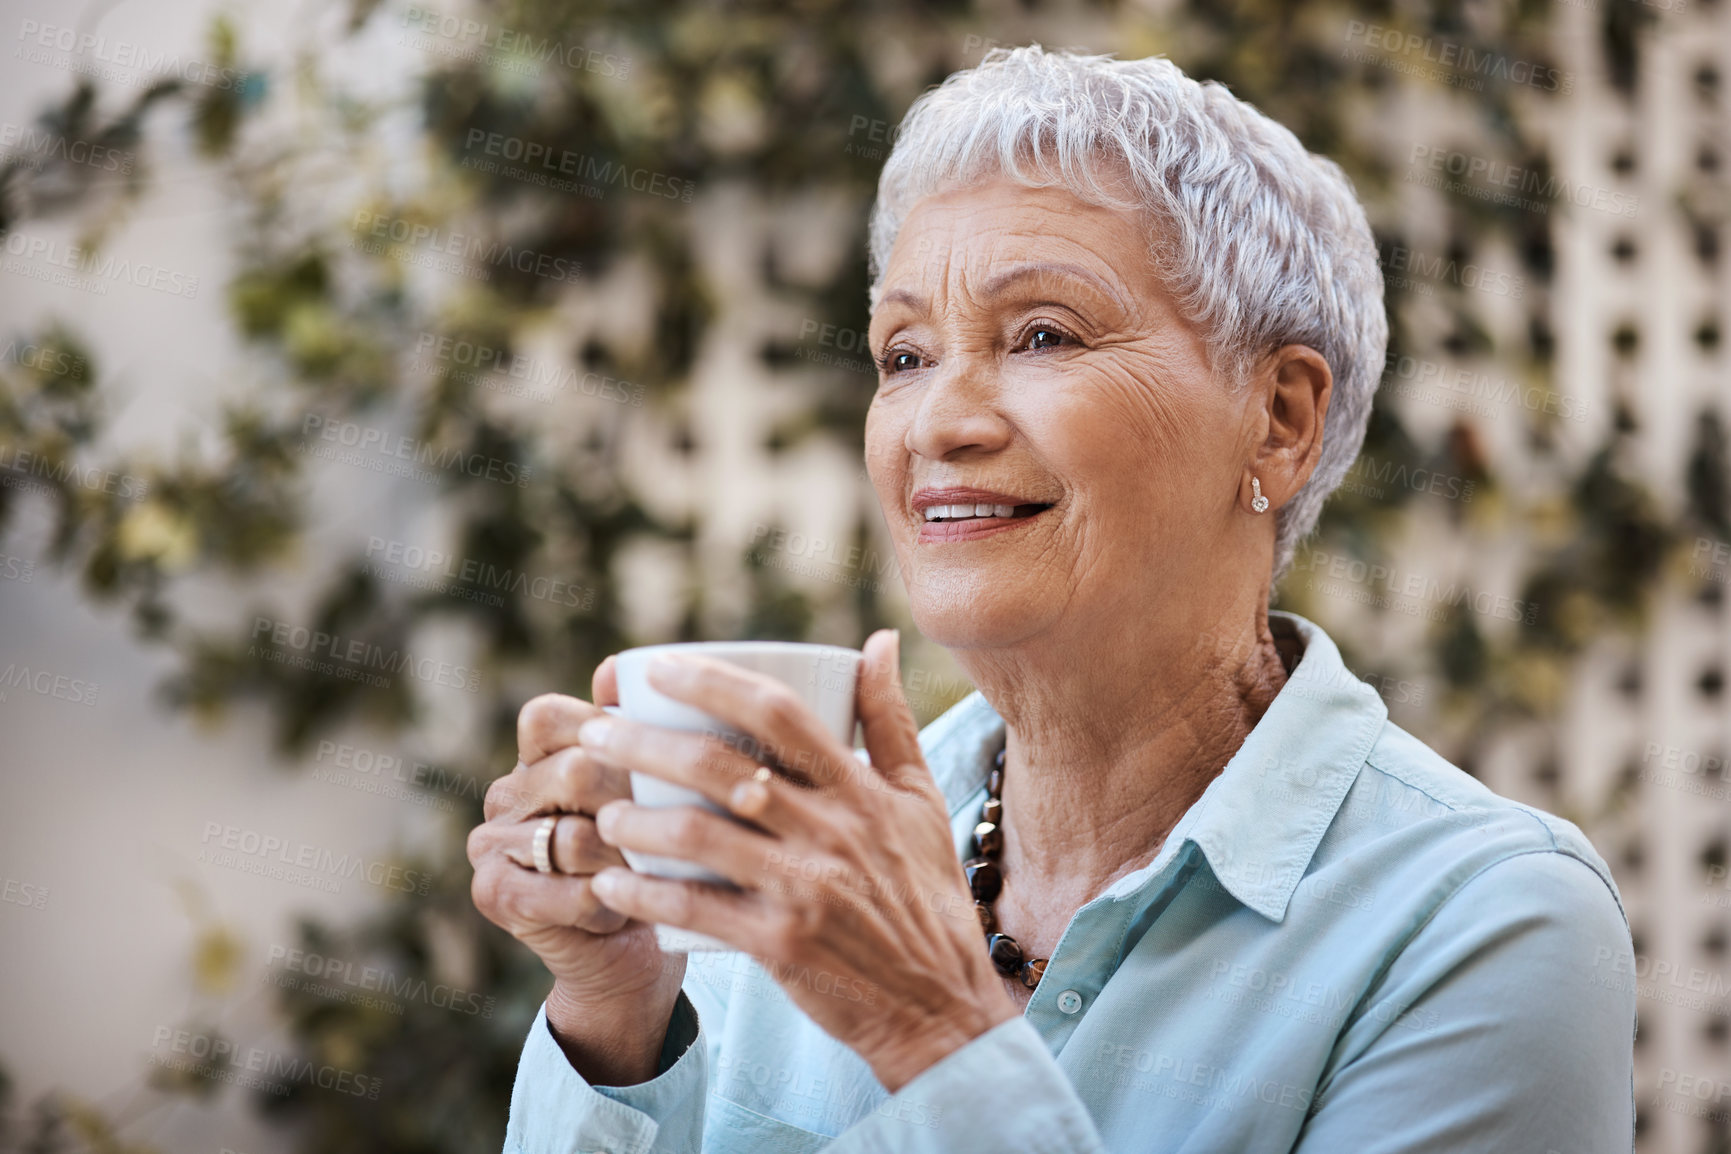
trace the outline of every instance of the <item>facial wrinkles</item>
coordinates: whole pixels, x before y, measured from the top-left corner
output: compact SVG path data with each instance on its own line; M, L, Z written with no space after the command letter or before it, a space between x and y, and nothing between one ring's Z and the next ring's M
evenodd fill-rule
M1120 582L1123 575L1102 571L1149 563L1125 534L1152 541L1162 535L1143 531L1170 495L1127 500L1128 490L1159 486L1160 478L1211 471L1220 431L1205 423L1209 405L1193 391L1212 378L1201 344L1168 307L1152 269L1141 265L1121 271L1098 256L1124 248L1122 232L1089 215L1007 211L1000 202L984 199L933 205L904 237L910 247L893 261L886 288L907 288L926 299L928 312L893 304L893 321L881 334L878 351L907 349L936 364L936 372L966 372L972 379L964 385L1011 427L1008 437L990 450L991 472L969 477L1009 488L1021 474L1045 496L1061 491L1070 499L1063 532L1047 537L1033 561L1036 570L1060 579L1067 588L1050 592L1068 602L1082 585ZM985 283L1010 266L1051 261L1090 267L1119 290L1107 298L1067 276L1053 277L1048 291L1036 278L1017 282L996 300L984 295ZM1073 333L1085 347L1045 353L1013 353L1027 322L1043 317ZM940 473L909 448L895 465L907 494ZM930 575L965 590L968 575L939 564ZM906 434L914 414L905 410L892 417ZM1167 520L1161 533L1201 534ZM1042 299L1072 307L1036 308Z
M1121 456L1125 481L1142 491L1143 499L1128 504L1129 511L1139 519L1158 514L1175 499L1165 484L1175 477L1202 479L1219 471L1223 446L1206 399L1190 395L1184 382L1191 377L1181 369L1168 369L1163 357L1141 357L1133 363L1122 361L1103 366L1099 371L1103 385L1095 401L1101 417L1095 427L1112 439L1112 449L1101 443L1096 450ZM1183 517L1166 521L1161 534L1169 545L1183 544L1171 536L1182 530Z
M997 207L966 204L934 210L911 237L907 262L896 262L898 273L912 272L913 276L890 278L928 298L934 309L929 321L948 332L973 334L982 322L1002 340L1001 324L1023 304L1041 297L1070 304L1096 330L1087 336L1101 342L1134 336L1126 330L1132 309L1121 277L1095 254L1110 245L1086 219L1065 222L1084 236L1053 235L1050 224L1032 225L1021 219L1005 220ZM1092 269L1109 288L1106 293L1059 273L1044 285L1036 278L1023 278L1008 286L997 300L986 295L987 286L1006 269L1043 263L1063 264Z

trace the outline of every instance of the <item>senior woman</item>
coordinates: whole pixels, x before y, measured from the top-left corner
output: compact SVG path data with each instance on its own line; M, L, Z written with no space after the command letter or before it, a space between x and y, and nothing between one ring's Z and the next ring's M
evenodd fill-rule
M997 52L916 101L885 167L872 224L872 349L881 373L866 429L866 460L922 633L949 649L979 689L919 733L900 693L897 636L872 635L857 698L868 765L837 744L805 707L769 679L696 657L665 662L654 683L760 740L780 769L767 775L737 746L631 723L572 697L539 696L521 711L519 768L496 783L470 843L478 907L540 954L555 980L522 1055L505 1141L508 1152L703 1151L1613 1151L1632 1146L1630 932L1606 865L1572 824L1496 796L1399 728L1314 623L1268 609L1270 589L1360 447L1387 340L1376 247L1341 171L1219 85L1194 83L1169 62L1051 54L1035 47ZM693 786L743 820L629 802L628 769ZM623 868L620 847L690 859L732 880L734 887L650 878ZM663 956L650 926L657 921L721 938L738 952ZM554 876L528 867L535 828L555 813ZM595 674L595 703L616 699L611 660Z

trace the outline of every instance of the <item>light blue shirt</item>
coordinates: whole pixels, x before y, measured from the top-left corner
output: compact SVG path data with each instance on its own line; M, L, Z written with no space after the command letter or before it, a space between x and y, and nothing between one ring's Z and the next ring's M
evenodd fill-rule
M591 1087L574 1071L538 1014L521 1058L505 1139L506 1154L803 1152L913 1154L1118 1151L1204 1152L1591 1154L1632 1149L1634 995L1629 927L1607 866L1574 824L1498 796L1391 723L1379 694L1348 671L1327 634L1303 618L1276 612L1270 627L1299 634L1303 659L1236 755L1183 816L1152 861L1119 880L1074 913L1024 1014L970 1041L890 1096L859 1056L815 1026L754 959L739 953L693 954L656 1078L630 1088ZM924 729L921 744L949 805L959 855L967 844L1005 723L976 692ZM859 984L823 986L825 974L782 974L843 998L876 996Z

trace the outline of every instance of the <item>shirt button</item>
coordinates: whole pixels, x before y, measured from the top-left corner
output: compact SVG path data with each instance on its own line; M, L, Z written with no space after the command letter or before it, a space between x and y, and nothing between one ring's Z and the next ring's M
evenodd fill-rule
M1057 1000L1057 1008L1066 1015L1073 1015L1081 1009L1083 1004L1083 998L1078 992L1072 989L1066 989L1059 994Z

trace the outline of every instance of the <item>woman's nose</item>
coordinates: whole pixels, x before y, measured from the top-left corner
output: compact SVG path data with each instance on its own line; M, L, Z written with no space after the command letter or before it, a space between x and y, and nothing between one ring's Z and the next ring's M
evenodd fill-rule
M975 356L953 356L938 365L922 386L922 393L905 441L911 453L937 461L971 450L990 452L1004 446L1010 438L1011 426L999 407L1000 398L995 367Z

